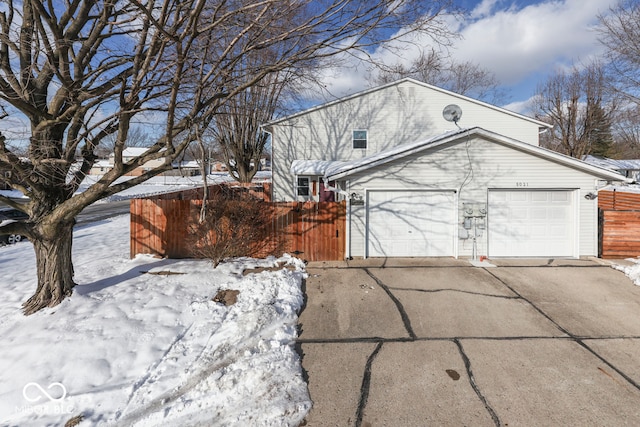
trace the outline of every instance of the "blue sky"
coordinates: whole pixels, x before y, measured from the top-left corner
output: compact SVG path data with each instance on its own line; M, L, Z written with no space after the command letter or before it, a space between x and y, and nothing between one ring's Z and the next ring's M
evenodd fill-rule
M518 112L526 112L527 101L534 95L537 85L555 70L586 62L603 53L597 35L598 14L606 13L616 0L483 0L479 1L465 0L456 0L457 4L469 11L463 20L447 20L449 26L463 37L455 42L449 53L457 60L474 62L494 73L506 94L503 106ZM327 77L327 84L334 96L349 93L366 88L363 67ZM386 62L408 62L417 55L417 51L408 48L400 57L382 54L378 57Z

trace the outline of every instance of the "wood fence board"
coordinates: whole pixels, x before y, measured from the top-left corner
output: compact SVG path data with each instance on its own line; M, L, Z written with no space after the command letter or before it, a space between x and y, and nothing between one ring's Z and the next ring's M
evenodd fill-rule
M622 191L602 190L598 192L598 207L603 210L640 210L640 193L635 193Z
M640 211L600 210L600 256L604 258L635 257L640 255Z
M273 243L267 244L275 248L279 239L283 242L284 251L294 254L309 261L328 260L343 260L345 255L346 202L283 202L269 203L270 209L265 210L266 214L272 215L270 237ZM153 254L175 258L192 257L188 246L189 228L197 219L203 201L195 199L187 200L197 194L193 192L166 196L131 200L131 241L130 245L131 257L139 253ZM254 255L265 256L263 253ZM263 196L262 200L269 199Z

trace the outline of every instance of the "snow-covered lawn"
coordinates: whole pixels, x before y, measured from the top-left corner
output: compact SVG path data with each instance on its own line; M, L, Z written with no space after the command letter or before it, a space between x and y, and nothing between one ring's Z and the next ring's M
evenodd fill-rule
M301 285L305 266L294 258L260 260L244 259L221 265L214 269L208 261L157 259L147 256L128 259L128 219L126 215L112 220L76 228L74 244L75 277L79 284L72 296L56 307L25 317L20 312L21 305L35 290L35 262L31 244L26 242L0 248L0 363L0 426L57 426L78 415L85 417L80 426L112 425L117 426L222 426L299 425L311 406L306 384L302 376L299 357L295 350L297 312L303 303ZM228 306L211 300L221 289L239 290L236 303ZM288 263L291 268L243 275L243 270L258 266L275 266L278 261Z

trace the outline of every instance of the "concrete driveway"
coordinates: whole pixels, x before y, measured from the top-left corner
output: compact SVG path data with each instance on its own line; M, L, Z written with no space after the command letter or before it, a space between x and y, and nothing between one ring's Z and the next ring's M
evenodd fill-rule
M307 426L575 426L640 426L640 289L618 271L594 261L581 260L492 261L498 268L474 268L467 260L433 259L429 260L372 260L343 263L309 263L306 285L307 303L301 314L299 348L314 407L307 418Z

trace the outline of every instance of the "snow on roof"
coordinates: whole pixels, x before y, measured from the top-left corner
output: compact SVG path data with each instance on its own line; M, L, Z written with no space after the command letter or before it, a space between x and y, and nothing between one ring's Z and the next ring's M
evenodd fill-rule
M603 157L588 155L583 157L583 161L596 166L612 170L620 171L631 170L640 170L640 159L631 159L617 160Z
M325 171L325 177L332 180L337 179L395 160L431 147L436 147L454 141L464 134L468 136L472 134L482 136L523 151L572 167L577 168L600 177L623 182L633 181L621 175L615 171L590 164L554 151L522 142L479 127L452 131L413 143L400 145L388 150L348 162L334 163L327 167Z
M147 147L128 147L124 149L122 153L123 157L134 157L139 156L146 152L149 148Z
M196 169L200 167L198 162L195 160L189 160L187 161L175 162L171 164L175 167L182 168L196 168Z
M629 193L640 194L640 185L635 184L623 185L616 184L616 185L611 184L599 189L598 191L609 191L624 192Z
M324 175L328 168L333 167L344 164L349 162L336 161L318 160L293 160L290 170L292 174L297 175Z

